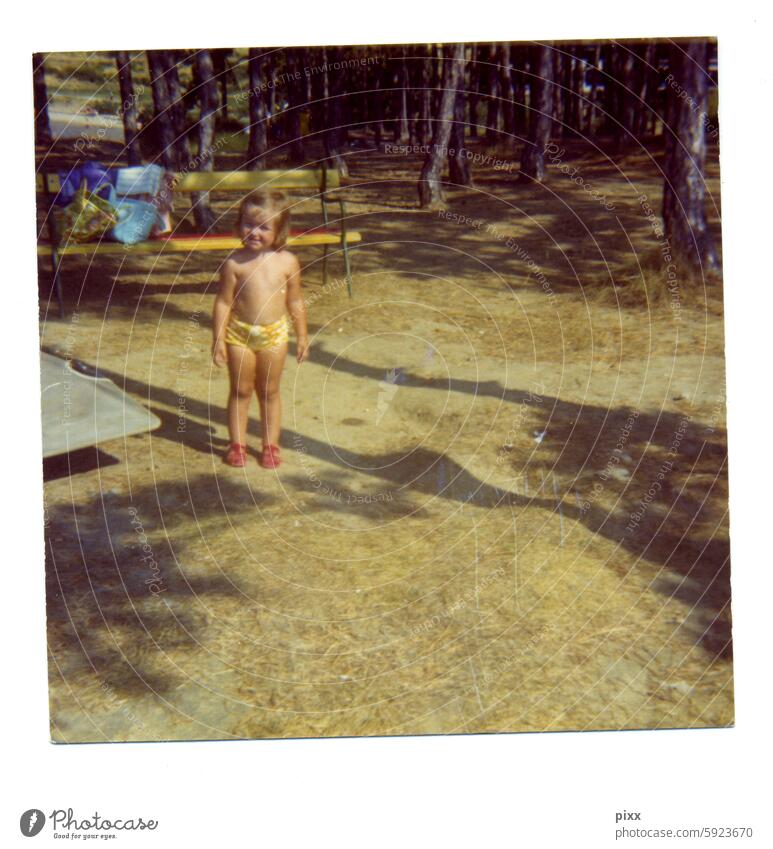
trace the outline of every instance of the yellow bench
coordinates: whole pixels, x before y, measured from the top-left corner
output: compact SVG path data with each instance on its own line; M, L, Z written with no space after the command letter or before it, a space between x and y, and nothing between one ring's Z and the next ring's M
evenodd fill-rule
M331 192L342 187L342 183L338 170L321 168L304 168L290 171L273 170L218 172L189 172L176 175L173 188L176 193L211 192L237 192L241 194L264 187L286 190L304 190L310 192L309 197L318 197L321 205L322 225L303 231L292 230L288 239L288 246L322 246L324 250L323 259L323 282L327 283L327 265L328 251L331 246L340 246L344 256L345 277L350 297L353 293L348 245L361 241L361 234L347 229L345 206L340 196L331 197ZM230 251L242 246L237 237L220 234L160 237L130 245L103 240L97 242L60 244L53 212L53 201L61 186L59 175L50 173L37 173L36 178L36 190L46 200L46 222L49 240L38 244L38 255L50 255L55 287L61 315L65 316L60 275L61 258L72 255L123 254L131 253L154 254L167 252ZM340 218L331 227L328 206L336 203L340 208Z

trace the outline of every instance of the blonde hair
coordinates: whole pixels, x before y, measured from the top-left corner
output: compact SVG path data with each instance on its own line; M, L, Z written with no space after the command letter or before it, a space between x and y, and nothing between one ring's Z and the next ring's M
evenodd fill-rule
M242 199L239 207L236 227L240 226L245 211L249 208L257 208L271 213L271 219L275 226L275 233L274 248L284 248L289 235L290 213L287 194L279 190L259 189L251 192Z

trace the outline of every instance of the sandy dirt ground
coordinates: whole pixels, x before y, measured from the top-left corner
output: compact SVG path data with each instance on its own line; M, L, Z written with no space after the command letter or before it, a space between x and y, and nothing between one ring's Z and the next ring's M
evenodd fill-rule
M220 255L124 256L65 262L68 319L43 316L41 344L97 367L163 420L159 430L49 461L45 465L48 630L52 738L56 741L152 740L726 726L733 720L722 293L666 288L665 263L650 274L644 305L621 307L614 301L633 257L659 254L659 240L638 199L645 192L657 207L662 184L655 163L641 154L615 157L616 169L597 151L578 147L570 162L607 199L604 205L554 166L544 187L519 185L514 174L479 166L473 190L451 189L447 213L419 211L416 202L417 159L365 150L351 156L350 225L364 234L353 255L355 297L348 299L338 256L332 258L330 284L323 288L319 250L301 250L313 346L308 364L288 363L283 380L283 466L275 473L259 468L257 404L251 420L251 461L243 471L224 467L226 374L210 366L210 315ZM313 221L314 204L303 204L295 220ZM712 163L709 186L718 205L718 170ZM224 230L233 214L223 198Z

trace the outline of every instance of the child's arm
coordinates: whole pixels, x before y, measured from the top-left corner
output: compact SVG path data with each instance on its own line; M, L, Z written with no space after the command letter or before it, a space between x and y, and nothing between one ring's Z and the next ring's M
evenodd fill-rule
M287 291L286 303L292 319L296 336L297 360L299 364L307 359L309 347L305 304L302 293L301 284L301 271L299 262L294 255L290 255L290 274L288 278L286 287Z
M230 258L224 264L220 272L219 289L214 303L213 314L213 345L212 349L213 361L217 366L222 367L227 363L227 348L225 340L225 333L233 304L237 280L233 262Z

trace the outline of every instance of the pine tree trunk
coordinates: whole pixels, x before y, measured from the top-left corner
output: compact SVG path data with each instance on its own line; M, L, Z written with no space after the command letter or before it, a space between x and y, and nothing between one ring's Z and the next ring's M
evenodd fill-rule
M336 75L336 90L345 95L339 100L340 114L339 139L341 149L345 151L348 149L350 128L354 122L354 110L355 98L349 93L353 87L352 82L347 69L339 71ZM342 50L340 54L342 62L346 57Z
M466 101L462 75L454 106L454 113L452 127L449 139L449 149L448 153L449 167L449 182L460 186L471 187L473 184L470 172L469 161L465 154L464 146L465 138L465 109Z
M340 71L336 71L330 76L326 69L326 86L328 93L325 98L326 110L326 127L324 135L324 140L327 157L342 176L349 176L348 164L343 154L346 137L342 127L344 116L343 99L344 95L342 75ZM342 51L338 48L332 48L328 53L330 65L342 61Z
M178 71L179 51L164 51L167 69L166 74L168 88L171 106L170 110L172 115L178 161L180 170L189 170L193 167L189 142L184 93L180 84Z
M468 76L468 81L467 102L469 113L469 132L472 139L477 138L478 134L478 106L480 99L480 68L477 61L478 49L478 45L474 44L471 47Z
M528 115L526 107L526 87L525 82L528 65L528 49L514 46L511 51L513 71L512 75L513 81L514 116L514 132L517 136L521 136L526 132Z
M510 47L509 43L503 43L499 46L498 55L498 60L500 68L500 82L502 102L501 107L503 118L503 129L508 138L509 143L514 132L514 111L515 107L514 99L513 71L511 64Z
M324 48L315 48L310 50L307 56L308 67L314 70L311 76L307 78L307 96L310 118L309 122L310 132L315 135L324 129L323 75L320 71L323 61Z
M265 84L263 50L250 47L248 57L248 103L250 127L249 131L248 154L248 168L256 170L263 168L265 163L265 156L268 147L267 124L267 109L265 93L261 88Z
M564 49L566 54L563 59L562 95L563 107L563 120L566 126L564 132L569 128L576 129L576 115L577 99L574 88L576 59L575 59L573 46L567 45Z
M227 76L230 71L228 65L227 57L231 53L230 49L219 48L211 50L214 72L217 82L220 87L220 96L221 102L219 111L222 121L227 121L228 115L228 89Z
M166 65L163 55L163 51L150 50L146 53L149 68L154 108L154 118L151 125L154 129L164 167L169 171L175 171L177 167L177 156L174 142L175 138L169 93L166 76Z
M643 49L639 63L638 83L635 124L634 132L637 139L641 140L646 136L649 122L650 106L649 99L650 91L653 81L653 74L652 67L655 60L655 44L648 44Z
M381 145L383 130L383 97L381 90L383 87L383 69L376 67L371 85L369 112L370 128L374 135L375 144L379 147Z
M683 263L687 271L702 275L719 273L720 267L713 239L708 229L705 216L705 187L704 172L706 153L705 126L703 119L706 113L708 95L707 45L704 40L673 45L670 54L670 66L671 80L679 86L686 96L680 97L675 88L668 87L668 124L665 128L666 142L664 165L663 217L666 235L676 262Z
M370 109L371 129L374 135L375 144L380 148L383 131L383 116L381 110L382 106L381 83L381 75L377 73L374 82L374 91L371 92L371 102Z
M432 133L431 123L432 93L432 51L429 45L426 49L426 56L421 62L421 86L420 109L420 123L419 140L422 145L429 143Z
M501 83L499 69L496 64L497 54L494 45L489 47L488 64L486 70L488 99L487 97L486 140L490 143L496 143L499 138Z
M194 59L198 88L200 107L199 119L197 123L198 135L198 171L213 171L214 162L215 117L218 107L218 96L211 51L204 49L196 52ZM209 204L209 194L205 192L195 192L192 197L194 218L199 232L208 232L215 224L215 216Z
M356 122L364 131L370 123L370 113L371 103L368 91L369 87L368 73L367 68L356 67L351 69L350 78L350 91L358 92L353 100L353 111L356 116Z
M576 70L578 63L573 46L569 45L565 49L565 54L563 58L563 65L562 94L563 108L564 134L566 135L568 130L578 130L578 122L579 93L576 87Z
M410 61L408 61L407 76L410 88L409 93L409 143L413 145L421 144L421 129L422 71L422 61L418 58L420 54L420 44L410 45Z
M124 129L125 149L129 166L135 166L140 164L142 160L139 139L137 100L134 89L131 70L130 57L128 51L117 51L115 55L117 68L121 101L120 109Z
M585 130L585 106L583 85L585 77L585 66L582 53L582 47L573 47L572 70L571 97L572 108L571 111L571 125L579 134L584 134Z
M52 136L48 114L48 100L45 76L45 55L37 52L33 57L33 83L35 122L35 143L39 146L49 147L52 143Z
M562 138L564 134L564 103L563 92L560 85L563 81L564 69L564 57L560 49L553 50L553 74L552 78L557 84L553 86L553 109L552 114L554 119L552 130L553 135L557 137Z
M545 174L544 153L549 141L552 127L552 112L554 97L552 49L546 45L540 45L535 48L531 64L532 68L531 87L529 135L522 152L519 180L543 182Z
M276 85L270 84L266 96L267 124L267 136L269 140L269 144L275 144L277 136L276 115ZM273 81L276 70L276 55L273 51L268 53L263 64L265 76L267 81Z
M395 116L394 138L395 142L403 144L407 142L409 137L408 116L408 87L407 68L404 49L402 49L401 55L394 78L395 91L393 100Z
M430 45L432 53L431 60L431 85L432 91L431 106L429 114L432 127L430 134L430 139L434 133L434 123L432 116L438 114L442 97L441 86L445 63L443 48L440 44L434 45Z
M620 111L618 133L618 147L627 147L631 145L635 129L636 109L636 96L635 57L629 49L624 49L618 64L618 83L620 99Z
M459 82L462 77L465 62L464 43L458 43L448 50L449 55L444 62L442 78L442 91L439 108L435 121L431 149L426 158L421 173L418 186L419 198L421 207L435 206L443 202L443 193L440 179L449 143Z
M305 91L305 81L302 75L300 79L295 79L295 74L302 65L300 48L289 48L286 52L288 73L292 75L288 80L287 86L288 98L288 106L285 124L289 146L289 152L291 160L297 163L303 163L306 159L301 127L301 108L306 104Z
M619 91L616 83L617 75L617 46L610 44L602 45L601 55L602 67L604 72L603 81L603 107L602 116L603 128L602 132L609 135L613 141L617 139L617 130L619 119Z
M598 129L598 114L599 110L598 103L599 98L598 91L598 82L600 77L601 67L601 50L600 46L596 46L594 53L592 62L593 66L590 72L590 84L588 116L587 120L588 134L595 135Z

